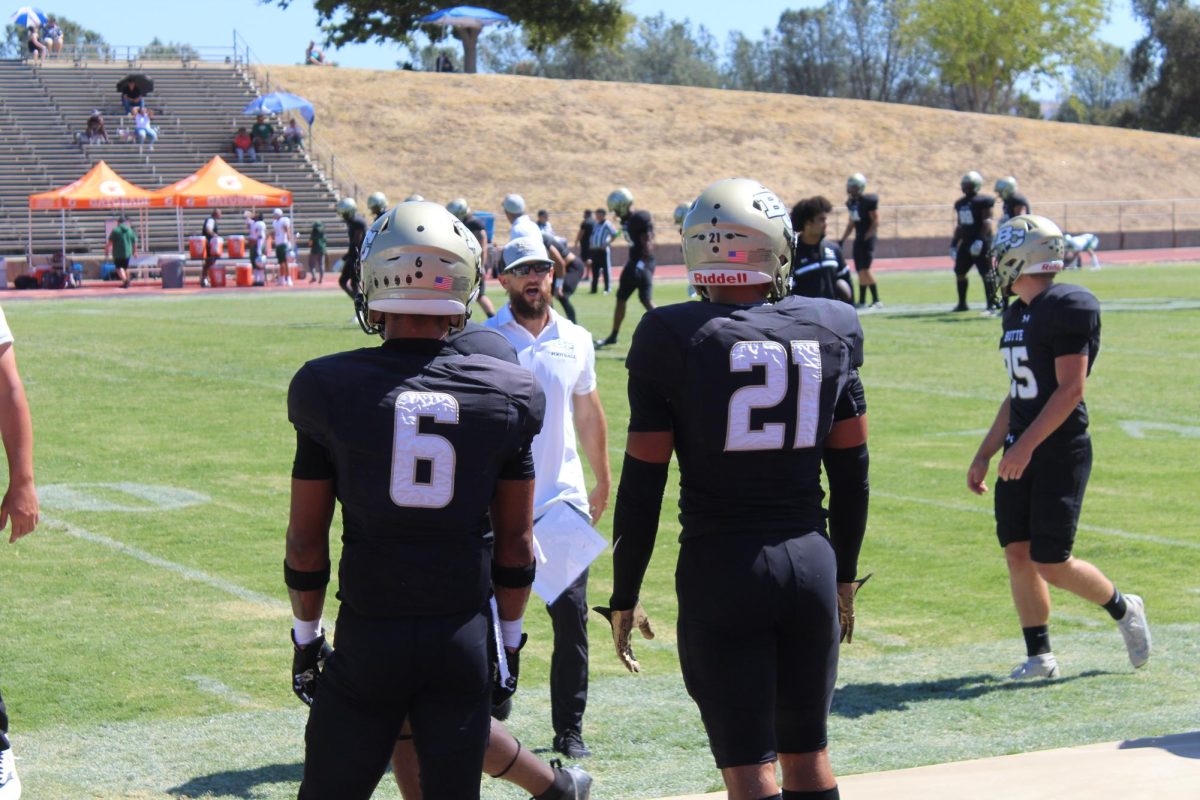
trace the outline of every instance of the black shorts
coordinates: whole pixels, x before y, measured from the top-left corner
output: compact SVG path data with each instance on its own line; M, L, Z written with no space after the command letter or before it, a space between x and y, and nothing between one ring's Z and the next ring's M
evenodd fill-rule
M655 267L655 260L651 258L638 261L631 260L623 269L619 281L617 296L618 301L627 301L636 291L643 305L648 305L652 302L653 284L653 271Z
M835 557L828 539L813 531L793 538L712 535L682 541L676 573L676 587L679 605L678 646L685 686L699 708L718 768L768 763L779 753L810 753L826 747L826 724L836 678L839 630L837 610Z
M579 283L584 276L586 271L586 266L582 258L577 257L568 264L563 281L562 288L563 294L569 296L575 292Z
M489 618L485 612L434 617L366 618L342 606L338 619L334 654L327 660L305 731L306 753L299 798L369 798L389 765L394 744L405 721L410 719L426 797L479 798L483 758L489 734L491 685L487 650Z
M1018 481L997 481L995 488L995 512L998 538L1002 547L1014 542L1029 541L1032 562L1049 564L1065 562L1071 555L1083 498L1092 466L1092 445L1087 433L1059 441L1047 439L1036 449L1028 466Z
M989 243L985 241L983 248L979 256L972 256L969 251L974 240L964 240L959 244L956 254L954 273L961 278L965 278L973 265L978 271L981 276L988 276L992 270L991 260L988 254Z
M120 258L114 257L114 264L117 269L121 270L128 269L130 262L131 258Z
M876 237L872 237L868 239L860 239L856 236L854 241L852 250L854 266L856 271L869 270L873 262L876 243Z

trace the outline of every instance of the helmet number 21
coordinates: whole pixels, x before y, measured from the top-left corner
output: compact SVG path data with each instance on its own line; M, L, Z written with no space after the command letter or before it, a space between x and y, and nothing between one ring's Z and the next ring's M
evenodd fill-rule
M425 508L445 508L453 498L456 455L452 442L439 435L419 432L420 418L428 417L441 424L457 424L459 420L459 403L455 397L447 393L406 391L398 395L395 404L395 417L390 497L397 506Z
M813 447L816 443L820 406L820 394L822 371L820 344L814 340L789 341L789 348L775 341L745 341L734 344L730 352L730 372L745 372L763 366L764 382L741 387L734 392L730 399L728 412L725 451L779 450L784 448L785 422L769 422L756 429L751 427L751 412L757 408L773 408L786 398L792 374L798 378L796 429L792 447L798 449Z
M1011 379L1010 386L1010 398L1030 399L1038 397L1038 385L1033 371L1027 366L1028 356L1027 347L1021 347L1001 348L1002 356Z

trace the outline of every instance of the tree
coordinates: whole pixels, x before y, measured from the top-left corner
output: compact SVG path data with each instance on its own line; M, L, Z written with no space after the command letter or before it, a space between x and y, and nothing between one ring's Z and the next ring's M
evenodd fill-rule
M832 1L817 9L787 10L781 14L777 27L777 45L773 50L772 68L779 71L786 93L831 97L845 96L846 80L846 51L835 3Z
M449 33L441 26L421 26L419 19L444 7L444 3L433 0L313 0L327 38L325 43L338 47L345 44L375 41L412 45L414 34L419 32L436 42L450 34L461 38L464 46L464 69L473 73L475 65L475 39L472 33ZM488 8L506 15L524 29L526 43L536 53L561 42L568 42L577 52L588 53L606 44L610 45L622 40L628 25L620 0L490 0ZM274 0L282 7L288 7L294 0Z
M928 59L923 48L913 38L907 24L913 12L913 0L839 0L838 16L843 20L847 50L847 68L850 96L860 99L888 102L907 102L916 97L928 71Z
M951 104L958 109L993 113L1007 111L1017 98L1016 85L1023 78L1036 87L1040 78L1056 77L1086 46L1105 17L1105 0L916 0L905 32L927 48L939 79L947 91Z
M1124 118L1123 123L1166 132L1200 136L1200 79L1195 68L1200 61L1200 8L1187 0L1134 0L1134 10L1147 26L1147 33L1135 46L1131 55L1131 79L1142 89L1140 108Z
M1109 43L1099 42L1070 68L1069 96L1063 101L1055 118L1061 121L1105 125L1111 125L1132 109L1137 95L1130 77L1130 62L1126 53L1120 48Z
M783 82L772 67L776 42L772 32L764 29L761 40L753 41L740 32L730 34L723 73L723 88L750 91L775 92L783 92Z
M76 44L104 46L108 44L100 33L85 28L80 24L61 16L55 16L55 20L64 34L64 47L68 48ZM0 45L0 58L21 58L27 51L27 33L25 28L12 24L6 26L4 40Z

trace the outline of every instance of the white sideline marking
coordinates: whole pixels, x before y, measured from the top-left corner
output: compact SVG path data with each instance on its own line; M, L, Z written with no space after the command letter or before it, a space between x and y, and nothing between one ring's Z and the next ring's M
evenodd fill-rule
M1119 425L1130 437L1138 439L1147 439L1146 431L1159 431L1185 438L1200 438L1200 427L1150 421L1136 420L1120 420Z
M173 510L209 502L211 498L199 492L167 486L158 486L124 482L112 483L91 483L57 484L39 487L38 492L40 502L44 507L67 511L114 511L131 513ZM87 489L98 489L122 493L143 502L138 504L119 502L110 498L88 492Z
M253 706L253 700L248 694L241 692L230 687L218 680L205 675L186 675L186 679L195 684L200 691L213 695L232 703L243 706Z
M933 437L964 437L969 436L974 437L986 435L989 429L974 429L972 430L952 431L934 432L925 435Z
M1079 529L1110 536L1174 547L1193 549L1200 549L1200 542L1183 541L1147 534L1142 534L1081 523ZM990 508L979 507L883 492L872 490L872 496L931 506L951 511L991 515L995 512Z
M110 548L150 565L162 568L175 573L189 580L201 583L234 596L240 599L277 611L290 611L290 605L278 599L245 588L232 582L208 574L199 570L161 558L141 549L90 531L59 519L43 516L40 521L48 527L59 529L74 537Z

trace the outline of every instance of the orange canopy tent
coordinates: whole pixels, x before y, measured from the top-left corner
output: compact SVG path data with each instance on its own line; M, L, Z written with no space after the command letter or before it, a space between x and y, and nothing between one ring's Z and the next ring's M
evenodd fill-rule
M255 180L239 172L219 156L214 156L209 162L192 175L153 193L151 204L155 207L174 207L177 212L178 245L183 248L182 219L182 209L239 206L292 207L293 199L291 192Z
M65 210L147 208L154 204L154 194L125 180L102 160L97 163L81 178L66 186L51 191L29 195L29 233L28 252L32 253L32 210L59 210L62 221L62 249L65 261ZM145 232L143 223L143 238Z

